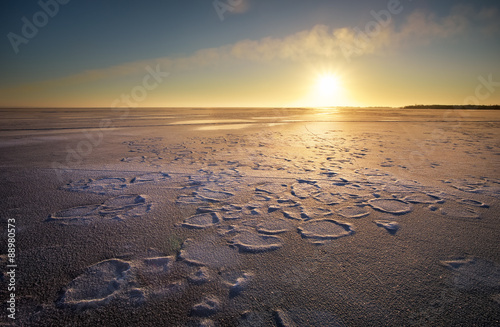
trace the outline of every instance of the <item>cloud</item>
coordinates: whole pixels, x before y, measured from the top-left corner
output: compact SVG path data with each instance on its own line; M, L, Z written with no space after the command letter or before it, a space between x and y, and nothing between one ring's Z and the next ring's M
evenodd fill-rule
M85 83L105 79L117 78L124 76L143 73L146 67L160 65L163 71L179 71L193 69L226 62L230 60L238 60L260 62L269 62L275 60L296 62L305 61L313 61L319 58L332 59L350 59L365 55L377 53L387 49L393 49L405 44L425 44L435 41L460 35L477 29L487 35L496 35L500 33L500 13L496 8L476 10L470 6L455 6L447 17L439 17L435 14L422 11L416 11L410 14L400 26L396 26L393 19L385 24L377 23L375 18L364 25L334 29L325 25L317 25L308 30L301 31L282 38L265 37L259 40L244 40L225 46L214 48L202 49L189 56L179 57L167 57L121 64L107 68L85 71L81 73L58 79L16 87L15 91L21 92L65 85ZM5 89L1 92L7 94Z
M249 0L229 0L228 3L233 7L232 10L233 13L241 14L246 12L248 11L250 7L250 3Z
M435 40L453 37L462 33L470 27L471 21L464 8L455 8L449 16L442 18L438 18L435 14L418 11L411 14L407 19L404 25L398 30L394 30L393 34L393 39L394 43L413 42L422 42L427 43Z
M496 8L485 8L479 12L476 16L476 21L486 22L482 28L481 27L481 32L487 35L496 35L500 34L500 11Z

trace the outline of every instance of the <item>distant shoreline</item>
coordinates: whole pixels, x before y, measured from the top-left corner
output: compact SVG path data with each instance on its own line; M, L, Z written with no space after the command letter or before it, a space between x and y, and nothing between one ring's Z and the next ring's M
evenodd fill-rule
M302 109L329 109L327 108L336 109L436 109L479 110L500 110L500 105L407 105L409 106L397 107L375 106L358 107L354 106L340 106L308 107L279 107L275 106L265 107L210 107L136 107L131 107L128 109L155 109L159 110L164 109L188 109L201 110L224 109L281 109L289 109L293 110ZM0 107L0 110L23 109L37 109L50 110L64 109L68 110L75 109L79 110L84 109L96 110L103 109L113 109L113 107Z

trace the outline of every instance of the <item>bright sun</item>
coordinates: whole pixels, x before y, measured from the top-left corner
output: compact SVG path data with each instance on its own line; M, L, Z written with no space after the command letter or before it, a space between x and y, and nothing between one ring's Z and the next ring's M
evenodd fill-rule
M317 72L313 75L309 85L309 91L307 95L303 100L306 106L317 107L334 107L345 106L349 104L349 94L346 83L345 76L338 73L326 70L321 71L323 72Z
M338 77L332 74L325 74L318 77L316 88L320 96L325 97L335 96L339 95L341 87L340 81Z

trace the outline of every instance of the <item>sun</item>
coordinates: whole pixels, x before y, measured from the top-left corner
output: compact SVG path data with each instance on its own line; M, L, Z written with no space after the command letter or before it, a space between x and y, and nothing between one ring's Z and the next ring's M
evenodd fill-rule
M352 86L349 82L348 75L344 72L325 69L320 70L314 69L311 73L309 79L303 84L308 91L304 95L304 97L297 102L302 106L321 108L327 108L347 106L351 106L351 94L348 89Z
M339 95L341 89L341 85L339 77L333 74L323 74L318 77L317 81L316 88L318 95L326 97Z
M310 96L310 104L313 106L323 106L328 107L337 106L341 106L346 104L347 93L344 87L342 79L340 75L330 72L324 72L315 76L315 81L312 85Z

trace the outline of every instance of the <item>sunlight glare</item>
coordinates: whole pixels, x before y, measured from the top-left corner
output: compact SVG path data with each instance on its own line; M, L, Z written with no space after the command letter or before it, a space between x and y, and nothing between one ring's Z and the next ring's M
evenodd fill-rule
M332 73L324 73L317 76L311 95L312 99L311 104L318 106L335 106L344 105L345 99L345 92L342 81L339 75Z
M326 74L319 77L317 83L317 89L320 95L334 95L339 93L340 87L340 82L338 77L334 75L328 74Z

